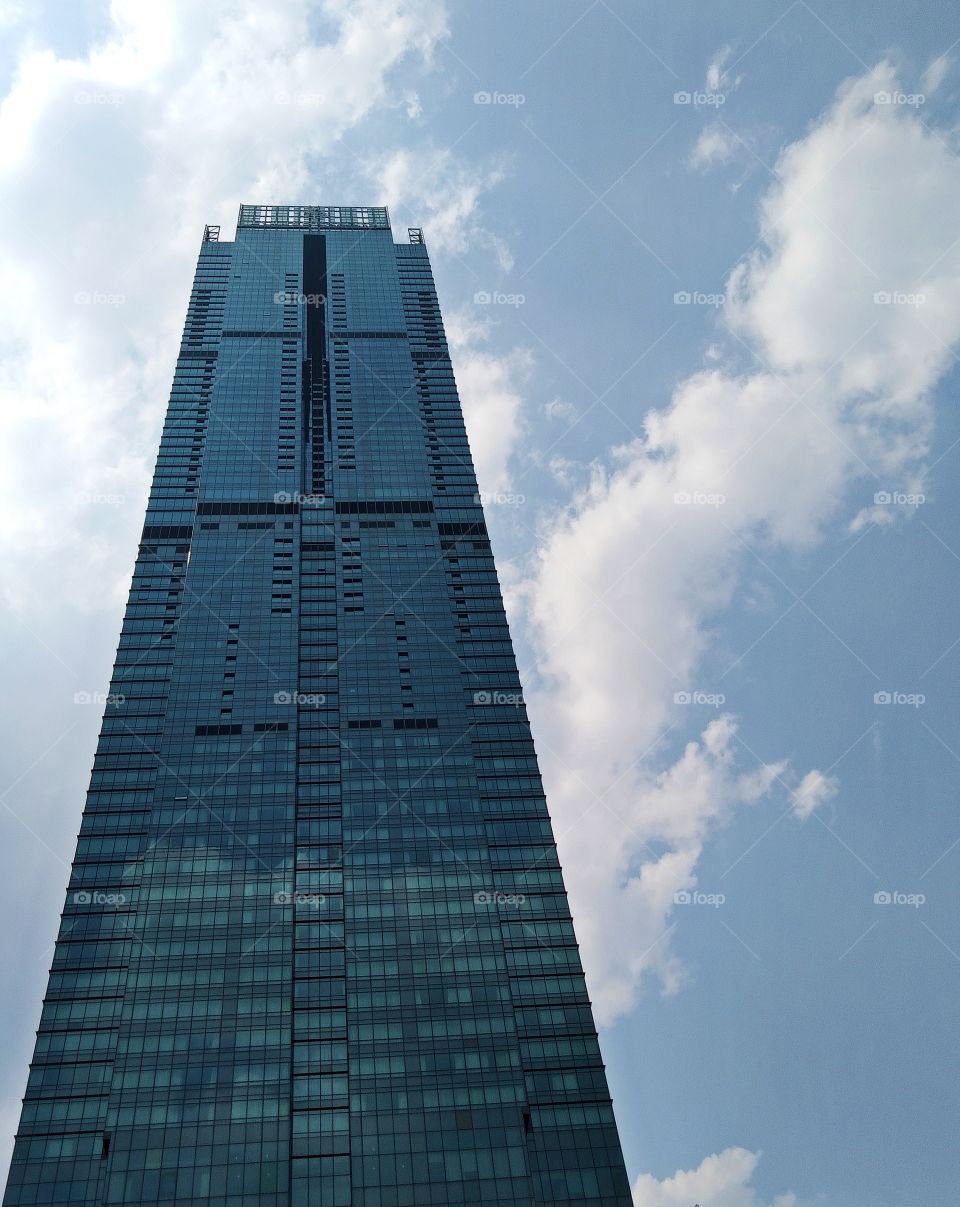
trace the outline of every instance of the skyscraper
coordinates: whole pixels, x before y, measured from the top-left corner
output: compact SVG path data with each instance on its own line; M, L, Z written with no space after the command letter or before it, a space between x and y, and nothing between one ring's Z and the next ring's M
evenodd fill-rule
M215 1207L629 1204L629 1190L425 245L419 229L395 245L385 208L242 206L233 244L206 228L26 1092L5 1204L194 1204Z

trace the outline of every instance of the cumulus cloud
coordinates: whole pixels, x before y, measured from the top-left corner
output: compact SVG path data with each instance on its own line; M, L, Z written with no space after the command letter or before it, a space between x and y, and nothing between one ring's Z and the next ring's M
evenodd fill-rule
M548 457L547 464L548 471L555 481L569 490L579 485L580 481L588 474L588 467L582 463L559 455Z
M705 81L705 90L711 94L720 91L722 85L727 86L730 82L726 74L725 67L731 53L731 48L728 44L718 49L708 65ZM735 86L738 81L733 81Z
M922 86L925 93L932 94L938 89L952 66L952 62L948 54L943 54L931 61L924 73L922 79Z
M787 794L798 817L809 817L837 788L817 769L797 773L778 761L757 769L739 749L734 722L719 718L668 772L656 765L665 735L688 722L682 699L702 696L723 709L716 685L698 683L697 672L711 644L711 624L738 595L746 550L811 549L830 531L842 537L853 492L919 479L933 421L932 391L950 363L960 335L960 229L953 200L960 185L960 163L943 137L901 106L876 105L875 94L899 88L892 66L884 64L846 84L806 137L782 150L774 183L761 204L759 249L735 269L727 285L727 356L680 382L667 406L647 414L635 440L619 449L555 521L522 593L541 675L540 688L529 696L590 984L601 1020L627 1012L648 973L671 989L683 978L668 933L674 891L695 882L700 852L712 829L767 788ZM731 368L739 351L750 358L743 369Z
M415 121L422 117L424 112L422 103L417 91L409 91L404 94L405 111L407 116L410 120Z
M524 432L522 387L532 373L533 357L529 349L520 347L505 355L495 354L488 346L491 329L489 324L479 321L464 311L452 315L445 324L473 460L481 493L488 495L508 490L510 483L510 462Z
M792 793L792 805L795 815L802 820L811 816L816 809L836 796L839 786L836 778L827 776L815 769L806 774Z
M806 375L802 382L827 394L835 415L865 448L857 451L872 465L901 473L924 449L930 421L929 391L950 363L960 317L960 254L947 203L960 178L960 167L947 142L902 106L877 105L874 96L900 88L892 67L885 64L845 85L829 114L806 138L784 150L777 165L780 183L766 197L761 214L762 248L737 268L731 279L729 321L776 373Z
M706 1207L800 1207L794 1193L779 1194L768 1205L752 1185L754 1174L762 1154L737 1147L731 1147L705 1158L696 1169L678 1172L661 1181L649 1175L642 1175L636 1179L633 1188L634 1207L687 1207L701 1203Z
M495 187L504 176L502 164L466 165L448 148L435 148L418 154L402 149L367 163L368 173L397 217L408 215L425 228L431 247L450 255L461 255L473 246L483 246L493 250L502 269L509 272L514 262L506 242L487 229L479 218L478 205L481 196Z
M567 400L556 398L544 404L543 410L548 419L570 422L577 418L579 413L577 408L574 404Z
M720 122L708 124L701 132L689 157L689 165L696 168L706 167L726 163L735 158L743 144L730 129Z

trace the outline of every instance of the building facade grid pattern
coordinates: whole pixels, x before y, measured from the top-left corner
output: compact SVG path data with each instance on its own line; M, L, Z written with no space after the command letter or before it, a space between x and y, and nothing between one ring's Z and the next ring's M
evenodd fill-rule
M394 245L386 211L371 207L243 206L233 244L205 232L34 1053L4 1204L185 1204L242 1207L630 1204L629 1188L423 235Z

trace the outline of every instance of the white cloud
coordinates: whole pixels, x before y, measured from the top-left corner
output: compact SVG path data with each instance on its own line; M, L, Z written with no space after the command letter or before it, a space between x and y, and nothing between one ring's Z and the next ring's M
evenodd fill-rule
M647 781L633 796L609 792L602 804L594 799L594 785L565 768L559 772L561 793L578 795L588 808L563 836L576 852L576 869L568 860L564 868L579 890L590 891L590 906L575 909L579 939L589 954L588 970L601 1019L610 1019L630 1010L639 979L654 968L666 992L676 991L685 981L685 969L670 948L668 926L676 892L696 885L696 865L708 836L738 807L757 803L787 769L782 762L744 771L737 768L736 720L723 714L708 725L698 740L688 742L682 756L669 768ZM627 837L614 847L609 838L614 828ZM549 760L556 763L559 754L551 747ZM616 704L616 698L606 702L608 713Z
M767 194L760 217L764 248L746 260L731 277L729 318L741 336L754 343L767 364L779 374L827 374L824 409L830 405L858 440L864 438L874 469L889 461L898 471L922 451L930 417L928 392L952 358L950 348L960 325L960 253L948 203L960 180L960 164L946 142L904 107L874 105L874 94L899 89L891 66L884 64L844 86L827 119L782 153L777 167L782 183ZM875 296L915 300L876 304Z
M931 61L924 73L922 79L922 88L926 94L933 94L940 86L952 65L952 61L947 54L943 54Z
M885 506L873 506L860 510L852 519L849 526L849 530L853 535L872 525L879 527L889 526L894 523L895 517L891 509Z
M797 817L803 821L822 805L835 797L839 787L838 779L827 776L814 768L806 774L792 793L792 807Z
M726 313L735 351L746 345L762 366L740 374L717 363L679 383L668 406L647 414L635 441L614 451L611 468L595 467L592 480L553 525L524 592L533 643L539 655L540 690L528 694L592 993L602 1021L628 1011L648 973L670 989L683 977L667 932L674 890L695 883L699 854L711 831L757 792L746 790L739 765L752 766L730 721L715 721L672 769L658 774L655 755L668 732L691 715L673 703L675 692L698 690L717 696L718 684L698 683L698 669L712 641L711 625L739 591L745 550L809 549L842 524L851 490L919 480L932 422L931 391L952 361L951 347L960 339L960 243L954 201L960 187L960 162L943 140L903 107L874 105L874 93L898 88L892 68L883 65L845 85L819 123L778 157L777 182L762 201L760 248L731 274ZM787 790L799 781L796 813L808 817L836 788L819 770L798 774L776 762L759 770L760 786ZM875 292L925 296L923 305L875 304Z
M698 1168L685 1171L679 1170L673 1175L660 1181L649 1175L638 1176L633 1187L633 1207L693 1207L694 1203L707 1207L767 1207L751 1182L762 1154L737 1147L731 1147L705 1158ZM776 1196L768 1207L799 1207L798 1200L792 1192Z
M450 316L445 323L472 456L481 493L490 494L506 491L510 484L510 462L524 430L520 387L527 381L532 370L533 358L528 349L519 348L506 355L496 355L485 347L490 331L490 326L461 311Z
M719 122L715 122L708 125L702 130L690 155L689 162L692 167L705 167L729 162L736 157L743 145L729 129Z
M423 116L423 106L417 91L408 91L404 96L405 110L407 117L414 121Z
M543 410L549 420L560 420L566 422L572 422L579 414L577 407L569 401L556 398L544 404Z
M10 29L22 23L28 14L24 0L0 0L0 30Z
M504 241L486 229L479 218L478 205L481 196L493 188L503 178L503 168L495 164L483 166L466 165L446 148L435 148L429 152L416 154L404 148L367 164L367 172L376 182L394 220L405 215L423 226L430 246L450 255L461 255L473 246L484 246L493 249L502 268L512 268L512 258Z
M582 482L589 474L589 467L583 463L558 455L554 455L547 460L547 468L554 480L567 489L572 490Z
M725 45L716 52L708 65L705 82L705 90L709 93L718 93L723 85L727 84L725 66L731 54L731 49L730 45Z

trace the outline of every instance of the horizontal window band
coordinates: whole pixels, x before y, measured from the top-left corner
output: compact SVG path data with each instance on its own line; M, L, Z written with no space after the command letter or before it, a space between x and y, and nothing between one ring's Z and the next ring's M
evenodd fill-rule
M223 338L274 338L293 341L301 339L301 334L298 330L286 329L279 329L257 330L226 330L221 333Z
M343 500L335 502L335 509L337 514L420 514L433 512L434 506L432 500Z

